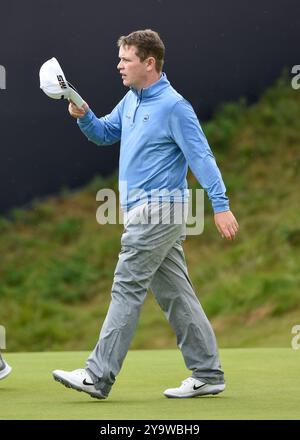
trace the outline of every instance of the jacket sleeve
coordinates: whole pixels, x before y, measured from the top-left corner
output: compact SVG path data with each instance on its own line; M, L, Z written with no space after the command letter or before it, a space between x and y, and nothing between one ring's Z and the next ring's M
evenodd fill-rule
M78 126L88 139L98 145L110 145L115 143L119 141L121 137L122 123L122 116L125 96L119 103L112 111L111 113L103 117L99 118L96 117L92 110L89 109L85 116L77 119Z
M184 99L176 103L169 117L169 124L171 136L183 153L194 175L200 184L207 193L215 213L229 210L229 201L226 195L226 189L218 166L196 115L190 103Z

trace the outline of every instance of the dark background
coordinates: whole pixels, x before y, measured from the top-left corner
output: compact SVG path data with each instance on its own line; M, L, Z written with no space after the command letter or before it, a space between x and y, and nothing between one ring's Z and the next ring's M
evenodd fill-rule
M135 0L102 2L98 0L77 1L39 0L28 0L24 2L13 0L0 5L0 64L6 68L6 90L0 90L0 141L1 151L0 174L0 211L4 212L13 207L24 205L34 198L56 193L64 186L78 188L97 174L108 174L118 166L118 146L99 147L87 141L67 112L67 101L55 101L48 98L39 88L39 69L43 62L54 56L58 59L68 79L77 86L80 93L98 116L109 113L126 92L116 68L118 61L117 38L138 29L151 28L159 32L166 46L166 59L164 70L173 86L192 103L201 121L209 118L220 103L244 96L252 103L280 74L284 66L291 70L292 66L299 63L299 0L254 0L250 2L241 0L178 1L164 0Z

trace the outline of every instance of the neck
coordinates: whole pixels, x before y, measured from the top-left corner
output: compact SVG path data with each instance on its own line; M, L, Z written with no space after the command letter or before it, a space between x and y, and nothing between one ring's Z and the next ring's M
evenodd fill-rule
M149 87L154 83L156 82L161 78L162 72L155 72L151 77L147 78L144 82L137 87L136 89L139 93L142 89Z

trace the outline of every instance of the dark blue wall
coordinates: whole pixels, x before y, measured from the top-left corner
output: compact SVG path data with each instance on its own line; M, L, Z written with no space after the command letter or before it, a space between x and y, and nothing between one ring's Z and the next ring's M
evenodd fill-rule
M56 192L64 185L77 188L98 173L106 174L116 168L118 163L118 145L107 147L98 147L88 142L77 128L76 123L67 113L67 102L52 101L39 90L38 72L42 63L53 56L59 60L68 79L73 82L98 116L109 113L126 91L121 82L116 67L118 61L117 38L132 31L149 27L159 32L166 45L166 61L164 69L175 88L191 101L200 119L208 118L219 103L246 95L251 102L278 76L284 66L290 68L295 64L300 64L299 45L299 26L300 0L225 0L193 0L179 1L165 0L87 1L31 0L22 1L11 0L0 4L0 65L5 67L7 75L7 90L0 90L0 145L1 149L0 174L0 208L2 212L14 206L19 206L29 202L32 198Z

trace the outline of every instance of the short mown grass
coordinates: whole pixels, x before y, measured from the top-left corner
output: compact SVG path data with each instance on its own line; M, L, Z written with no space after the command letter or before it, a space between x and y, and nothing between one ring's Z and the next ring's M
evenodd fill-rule
M300 351L289 349L261 349L221 349L220 354L222 366L225 373L226 387L224 392L216 396L208 396L189 399L168 399L163 396L163 391L167 388L179 386L182 380L190 376L190 372L185 368L180 352L176 350L139 350L130 352L107 400L95 400L85 393L66 388L53 380L51 372L55 369L71 370L85 366L87 352L18 353L5 355L13 368L11 375L0 382L0 390L1 408L0 419L37 420L72 420L97 419L101 427L101 420L236 420L240 419L247 420L286 420L299 419L299 407L300 403L299 392L300 383L299 372Z

